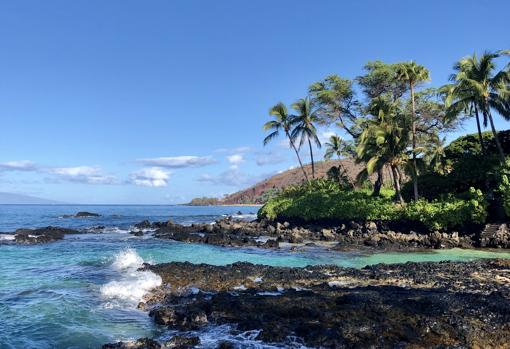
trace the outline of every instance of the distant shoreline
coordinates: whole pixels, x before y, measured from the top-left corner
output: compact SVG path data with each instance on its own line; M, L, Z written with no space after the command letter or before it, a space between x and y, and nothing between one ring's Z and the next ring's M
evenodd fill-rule
M205 205L196 205L188 203L186 204L182 204L182 206L188 206L197 207L202 206L207 207L211 207L215 206L220 207L261 207L264 205L262 204L223 204Z

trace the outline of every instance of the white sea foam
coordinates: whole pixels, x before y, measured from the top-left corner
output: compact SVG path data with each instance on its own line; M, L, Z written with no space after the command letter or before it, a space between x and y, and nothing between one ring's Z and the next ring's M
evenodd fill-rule
M333 281L328 282L328 286L333 288L338 287L343 287L349 284L348 283L348 282L337 280Z
M256 337L260 334L261 330L255 330L243 332L233 331L233 328L229 325L222 325L220 326L210 326L200 331L192 332L194 334L200 337L201 344L200 345L201 348L216 348L221 341L227 341L232 343L236 348L253 349L279 349L283 348L290 349L308 349L296 339L289 337L285 344L269 344L256 339Z
M15 238L14 234L0 234L0 241L11 241L15 239Z
M130 232L130 230L123 229L113 226L115 227L107 227L103 229L103 233L117 233L126 234Z
M101 296L107 299L116 299L126 301L135 304L142 300L143 296L152 289L161 285L162 281L161 277L150 271L139 271L138 269L143 265L144 261L136 252L134 249L129 249L119 252L115 257L111 266L114 270L120 273L120 278L109 282L100 288Z
M231 216L233 219L245 221L249 221L254 220L257 218L257 214L236 214Z

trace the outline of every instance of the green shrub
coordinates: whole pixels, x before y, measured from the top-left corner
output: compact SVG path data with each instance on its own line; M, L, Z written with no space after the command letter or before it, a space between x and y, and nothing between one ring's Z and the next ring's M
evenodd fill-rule
M510 217L510 160L507 159L505 166L502 167L500 171L500 181L497 192L500 196L503 207L507 216Z
M469 196L466 200L458 198L450 197L443 200L430 202L423 199L403 206L394 202L388 192L386 196L374 198L367 191L342 191L336 186L323 182L315 181L310 184L288 188L276 197L268 201L259 211L259 218L282 221L289 220L296 220L308 222L327 220L339 221L344 220L367 221L373 220L384 221L400 221L419 222L425 225L429 230L443 230L462 226L471 223L483 223L486 218L486 202L480 190L470 189Z
M451 198L439 201L434 201L430 202L423 199L409 203L404 209L404 216L406 220L413 221L417 221L422 223L430 229L439 230L463 226L467 223L484 223L487 215L485 199L481 191L470 188L468 200L455 198Z

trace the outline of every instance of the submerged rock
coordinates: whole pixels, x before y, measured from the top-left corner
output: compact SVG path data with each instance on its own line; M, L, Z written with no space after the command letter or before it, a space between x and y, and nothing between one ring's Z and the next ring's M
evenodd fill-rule
M133 341L112 343L103 345L101 349L191 349L195 347L200 344L200 339L196 336L182 336L178 335L171 338L171 339L163 343L157 341L149 338L141 338L137 340Z
M168 342L167 340L164 344L165 349L166 348L179 349L188 349L193 348L199 344L200 344L200 340L199 337L195 336L178 336L180 335L172 337Z
M148 338L141 338L134 341L124 342L120 342L109 344L102 345L102 349L162 349L162 345L156 341L152 339Z

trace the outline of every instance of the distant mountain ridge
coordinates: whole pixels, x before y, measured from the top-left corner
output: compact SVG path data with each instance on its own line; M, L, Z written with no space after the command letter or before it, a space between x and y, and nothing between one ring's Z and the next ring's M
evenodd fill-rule
M300 167L296 167L279 173L256 184L246 189L227 195L223 198L219 199L211 198L198 198L191 201L190 205L226 205L249 204L263 204L265 201L265 194L275 190L279 190L291 185L300 183L304 181L304 176ZM356 177L364 168L364 164L357 164L351 159L320 161L315 164L316 179L325 177L328 170L333 166L338 166L342 164L352 182ZM312 176L312 169L310 164L306 164L304 167L310 179Z
M4 192L0 192L0 204L57 204L64 204L64 202L60 202L58 201L41 198L27 195L19 194Z

